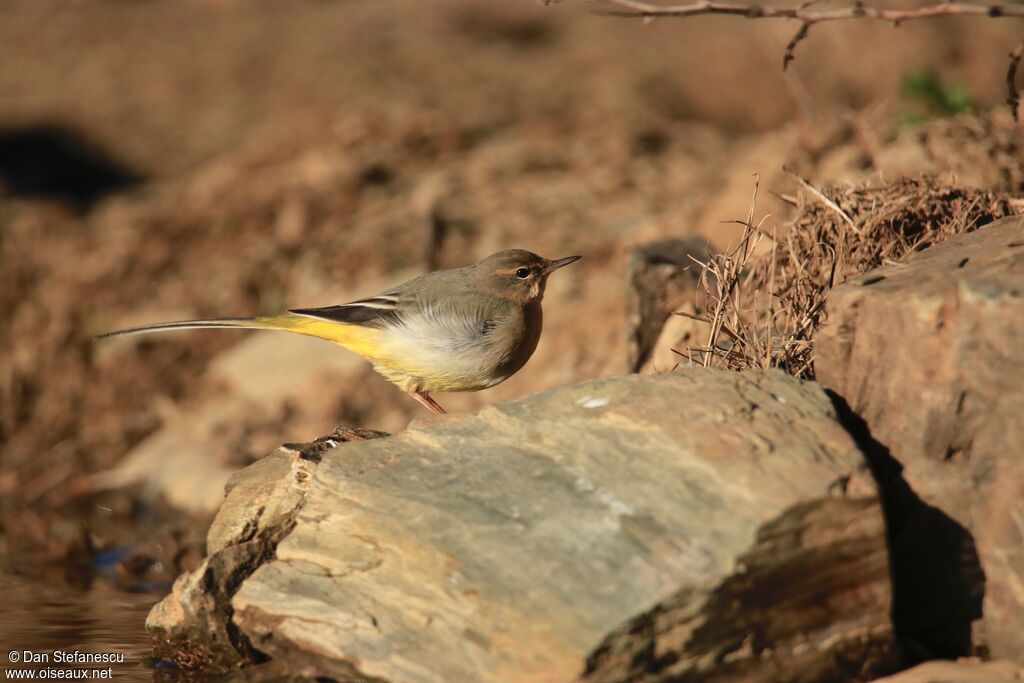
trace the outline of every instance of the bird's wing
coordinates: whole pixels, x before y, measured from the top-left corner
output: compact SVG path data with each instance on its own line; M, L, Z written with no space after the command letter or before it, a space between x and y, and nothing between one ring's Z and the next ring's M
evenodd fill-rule
M321 308L301 309L291 309L289 313L336 322L373 327L382 327L391 323L397 322L400 318L398 311L400 305L405 305L408 301L408 297L397 290L343 304Z

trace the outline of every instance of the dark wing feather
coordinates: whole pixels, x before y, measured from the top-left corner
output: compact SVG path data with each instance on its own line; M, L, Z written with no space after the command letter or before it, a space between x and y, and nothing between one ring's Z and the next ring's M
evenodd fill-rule
M399 302L398 295L379 295L373 297L335 306L307 309L291 309L290 313L344 323L361 325L373 327L381 327L396 322L400 319L397 311Z

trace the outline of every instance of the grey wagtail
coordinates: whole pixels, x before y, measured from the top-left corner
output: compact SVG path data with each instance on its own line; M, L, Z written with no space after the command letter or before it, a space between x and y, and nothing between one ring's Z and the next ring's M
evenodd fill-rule
M334 342L369 360L375 370L436 414L446 412L429 394L433 392L475 391L495 386L521 369L532 355L538 343L542 327L542 301L547 277L555 270L576 261L580 255L550 261L526 250L515 249L498 252L469 267L436 271L411 280L372 297L330 307L290 310L282 315L186 321L156 324L103 334L100 338L182 329L205 328L246 328L289 331Z

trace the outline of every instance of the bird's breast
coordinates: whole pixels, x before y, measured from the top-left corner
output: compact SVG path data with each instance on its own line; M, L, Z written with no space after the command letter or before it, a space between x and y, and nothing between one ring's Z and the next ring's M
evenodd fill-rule
M496 328L494 333L508 335L508 338L499 342L498 345L508 351L498 364L498 372L504 375L502 379L506 379L523 367L535 351L539 341L543 325L543 318L542 309L539 301L534 301L521 308L517 323L506 329Z

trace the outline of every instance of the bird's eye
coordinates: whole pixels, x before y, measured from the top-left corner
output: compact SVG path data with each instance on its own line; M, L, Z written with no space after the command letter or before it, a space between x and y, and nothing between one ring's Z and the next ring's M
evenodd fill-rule
M531 274L531 270L526 267L519 267L515 272L515 276L520 279L524 280L529 278Z

